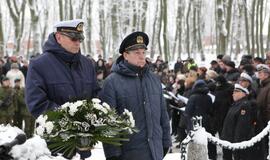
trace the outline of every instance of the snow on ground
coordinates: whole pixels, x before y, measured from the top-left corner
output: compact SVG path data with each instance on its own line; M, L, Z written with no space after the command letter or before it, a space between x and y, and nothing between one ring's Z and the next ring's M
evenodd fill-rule
M22 160L64 160L66 159L60 156L56 157L54 157L50 156L50 152L48 149L44 139L43 139L38 136L34 136L33 138L28 139L25 143L21 145L17 145L13 147L10 153L15 159ZM10 142L15 139L15 137L19 134L23 133L23 131L16 127L15 127L0 125L0 145ZM89 159L88 157L87 160L105 160L104 152L103 151L102 144L98 143L94 148L92 151L92 155ZM179 149L175 149L176 153L168 153L164 159L165 160L179 160L180 156ZM80 159L78 155L77 155L72 159L74 160L78 160Z

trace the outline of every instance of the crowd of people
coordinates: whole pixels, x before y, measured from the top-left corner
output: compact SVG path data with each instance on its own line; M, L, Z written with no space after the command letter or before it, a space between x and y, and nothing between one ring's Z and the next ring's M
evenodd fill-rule
M153 63L145 54L149 40L147 35L142 32L134 32L126 37L122 42L119 49L120 56L114 61L112 57L105 61L100 54L95 62L90 56L83 56L80 52L80 42L84 40L83 29L83 22L77 20L61 22L55 26L56 31L50 34L44 46L44 53L32 59L28 67L28 61L18 57L6 57L0 60L1 87L0 92L0 124L12 124L25 130L28 137L32 136L34 128L35 118L48 109L54 109L68 101L97 97L115 108L120 115L126 109L132 111L138 128L140 132L132 136L129 143L124 144L121 148L104 144L104 150L107 160L128 159L124 157L160 160L167 152L171 145L171 136L175 136L179 147L188 132L193 129L191 120L192 116L202 116L205 129L214 136L218 136L222 139L233 143L248 140L260 132L267 124L270 119L270 65L270 53L265 59L248 55L243 56L238 67L228 55L218 55L216 59L211 61L210 68L199 66L191 57L186 60L177 59L173 69L159 55ZM251 148L234 151L223 149L223 160L233 160L266 159L268 154L267 137ZM162 91L169 91L176 95L180 95L189 99L186 103L173 99L164 99ZM215 145L208 143L209 159L217 159L217 150ZM177 109L185 107L184 112ZM214 101L208 94L214 95ZM89 156L86 152L85 158Z

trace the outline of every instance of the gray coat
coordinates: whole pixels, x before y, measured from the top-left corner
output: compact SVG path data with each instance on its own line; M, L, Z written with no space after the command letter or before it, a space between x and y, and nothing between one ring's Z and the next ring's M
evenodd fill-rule
M169 120L162 92L162 89L160 81L157 76L150 71L147 66L142 69L132 65L123 60L122 55L112 67L112 72L106 79L100 95L101 100L107 102L110 106L115 107L118 113L121 114L125 108L132 112L135 120L135 124L139 132L133 134L129 137L129 141L124 143L121 147L122 148L104 144L104 150L106 157L119 156L120 154L122 159L137 160L162 160L163 156L163 148L168 148L171 144L170 129Z

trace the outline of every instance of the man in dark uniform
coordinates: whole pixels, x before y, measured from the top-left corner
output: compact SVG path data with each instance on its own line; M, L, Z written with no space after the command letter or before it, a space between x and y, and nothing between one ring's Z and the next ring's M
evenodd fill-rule
M15 108L12 102L13 101L13 97L14 93L10 85L10 81L9 78L5 77L4 77L1 82L2 86L0 88L0 124L13 124L13 119L15 112Z
M83 29L84 24L82 20L71 20L69 21L62 21L55 25L55 32L51 33L48 38L43 47L43 54L31 60L30 63L26 80L26 86L25 91L26 95L25 99L28 107L33 116L37 117L47 110L54 109L69 101L73 101L85 99L90 99L96 95L99 88L96 79L96 73L92 62L87 58L81 54L80 47L81 42L84 40Z
M248 140L254 136L254 127L255 127L253 123L254 121L254 113L252 108L251 103L248 99L248 95L249 93L248 89L245 88L238 84L235 84L234 89L233 96L234 102L228 112L225 118L222 132L221 139L226 140L233 143L240 142ZM234 160L252 160L254 159L253 154L254 148L246 148L248 149L236 150L232 152L231 150L223 149L223 159L226 160L232 160L232 154L234 158Z
M161 83L158 77L150 71L148 64L146 64L145 56L145 51L149 42L148 36L143 32L134 32L127 36L122 42L120 46L119 53L122 55L117 59L112 68L112 72L105 80L100 96L101 100L105 101L111 106L115 107L116 111L120 114L126 109L132 112L135 120L135 124L139 131L140 132L134 134L129 137L129 141L124 143L121 147L112 146L104 143L104 150L107 160L162 160L171 145L170 128L168 115L163 95Z

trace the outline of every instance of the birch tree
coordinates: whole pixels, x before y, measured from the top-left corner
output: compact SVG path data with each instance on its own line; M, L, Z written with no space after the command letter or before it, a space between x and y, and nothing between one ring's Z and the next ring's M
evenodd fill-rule
M34 53L40 52L41 51L40 48L41 44L40 43L41 34L40 36L40 30L38 30L38 26L39 16L40 16L39 14L37 2L36 0L28 0L29 10L30 8L31 20L31 24L30 31L33 35L34 39L33 37L33 49Z
M15 49L15 53L12 54L18 55L19 49L20 51L21 40L24 28L24 18L25 10L26 0L22 0L21 3L19 3L15 0L6 0L8 7L9 12L12 20L13 21L14 31L15 40L14 43L16 47Z
M4 44L4 39L3 26L2 28L3 24L2 21L3 23L2 17L1 6L0 8L0 57L3 57L4 55L4 46L5 42Z

